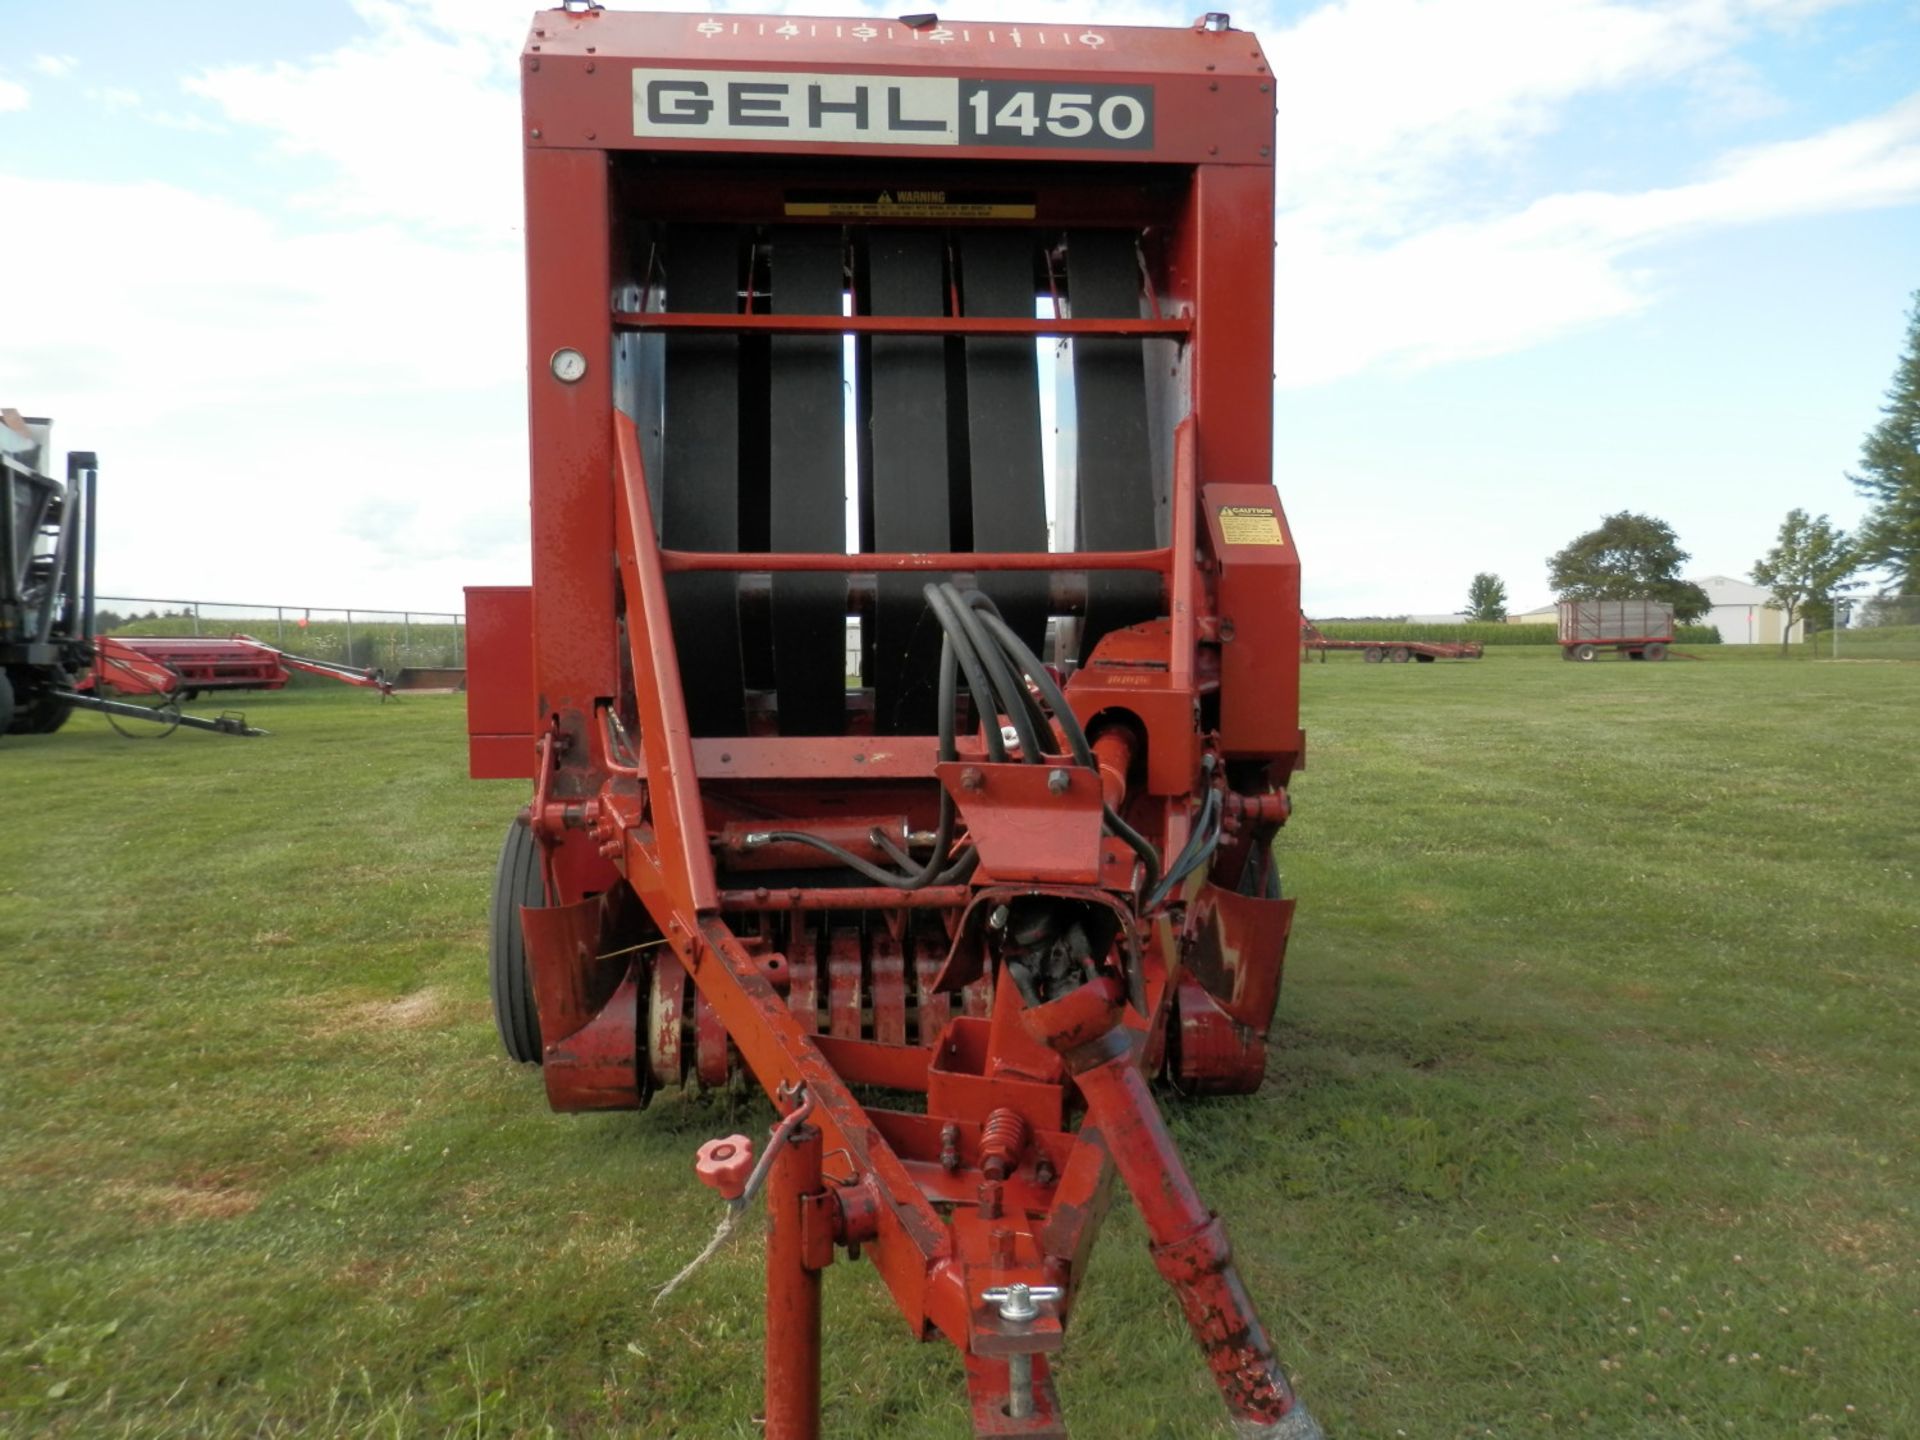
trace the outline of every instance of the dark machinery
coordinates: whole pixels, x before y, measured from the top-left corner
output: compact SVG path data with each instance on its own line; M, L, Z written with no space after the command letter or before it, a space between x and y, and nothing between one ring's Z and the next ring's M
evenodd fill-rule
M233 713L210 718L181 713L177 705L178 676L161 665L94 636L95 503L98 465L92 452L69 452L64 482L48 472L51 422L0 411L0 733L45 734L59 730L75 709L93 710L157 735L181 726L234 735L259 735Z

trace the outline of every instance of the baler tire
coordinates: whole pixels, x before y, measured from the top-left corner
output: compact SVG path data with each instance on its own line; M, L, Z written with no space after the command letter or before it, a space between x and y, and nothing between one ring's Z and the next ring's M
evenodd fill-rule
M1369 647L1364 651L1363 658L1366 663L1381 663L1385 657L1385 652L1379 647Z
M1240 895L1278 901L1283 896L1277 860L1270 846L1264 852L1264 866L1262 853L1256 850L1248 855L1237 889Z
M493 1014L503 1049L515 1063L539 1064L542 1052L538 1011L527 963L519 911L522 906L542 907L548 902L539 848L524 818L516 817L508 828L499 856L491 897L488 968Z

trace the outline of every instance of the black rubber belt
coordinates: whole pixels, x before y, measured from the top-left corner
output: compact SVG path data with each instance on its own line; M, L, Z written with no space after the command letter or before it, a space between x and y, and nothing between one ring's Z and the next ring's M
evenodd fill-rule
M845 463L842 340L832 336L777 336L772 340L770 366L770 549L776 553L845 553ZM840 575L777 573L772 578L773 667L782 735L837 735L845 730L846 580ZM838 227L782 227L771 232L770 263L773 312L786 315L841 315L845 282L842 241Z
M1143 343L1139 340L1078 338L1072 342L1078 493L1079 548L1089 550L1135 550L1156 548L1155 502L1147 416ZM1142 277L1133 234L1122 231L1072 231L1067 240L1067 273L1073 318L1140 318ZM1090 572L1081 646L1083 659L1106 632L1162 614L1159 577L1139 572Z
M871 486L874 548L882 552L938 552L952 549L949 485L947 370L944 341L937 337L875 336L870 347ZM939 575L881 575L877 577L873 658L876 732L931 734L937 729L935 711L940 632L923 599L923 586ZM934 229L874 229L868 236L868 302L876 316L943 316L943 236Z
M670 332L665 340L660 535L665 547L691 551L734 552L739 546L739 457L738 341L733 335ZM674 574L667 579L670 616L690 725L695 735L738 735L746 733L736 578L726 573ZM739 246L737 232L720 226L669 227L665 241L668 310L683 313L735 313L739 308Z
M1048 544L1036 349L1030 338L970 338L965 341L967 409L971 487L972 550L979 552L1045 552ZM964 230L958 237L964 312L971 317L1034 319L1039 236L1017 229ZM979 574L978 587L994 599L1009 624L1037 654L1044 646L1048 605L1047 580L1043 574Z

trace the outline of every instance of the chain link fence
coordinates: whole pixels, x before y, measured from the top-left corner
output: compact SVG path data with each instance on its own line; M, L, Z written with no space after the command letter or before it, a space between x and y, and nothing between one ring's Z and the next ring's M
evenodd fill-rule
M1920 660L1920 595L1884 594L1853 598L1849 603L1846 626L1815 633L1805 644L1819 657L1846 660Z
M378 668L391 675L404 668L463 668L466 662L465 617L459 613L237 603L139 597L100 596L96 604L96 630L102 634L226 637L241 633L293 654L361 668Z

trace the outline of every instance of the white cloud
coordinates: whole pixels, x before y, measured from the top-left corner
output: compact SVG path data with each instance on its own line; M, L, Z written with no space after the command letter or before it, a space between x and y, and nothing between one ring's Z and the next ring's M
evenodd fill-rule
M1538 143L1567 124L1572 106L1602 94L1681 84L1719 120L1760 113L1774 103L1734 50L1762 28L1792 28L1829 6L1832 0L1675 0L1643 5L1604 0L1337 0L1268 39L1279 101L1279 374L1284 384L1312 384L1387 363L1420 365L1505 352L1642 309L1659 294L1654 245L1705 228L1912 200L1920 195L1908 174L1916 123L1910 106L1809 139L1726 157L1707 179L1628 194L1525 194L1515 176ZM1780 170L1792 171L1792 188L1772 189Z
M0 113L27 109L30 104L30 92L24 87L15 82L0 78Z
M1695 183L1634 193L1573 193L1551 196L1497 218L1435 225L1384 246L1355 245L1310 215L1282 213L1279 232L1279 367L1282 383L1309 383L1352 373L1386 361L1427 364L1515 350L1574 328L1637 311L1652 302L1659 282L1645 253L1659 244L1708 230L1798 215L1868 208L1920 200L1920 95L1881 114L1805 139L1738 151L1724 158L1710 177Z
M35 57L32 63L35 70L39 73L55 79L63 78L72 73L79 63L72 55L60 54L40 54Z
M85 92L88 98L103 106L111 113L126 111L136 111L142 106L142 98L139 92L127 87L113 86L89 87Z

